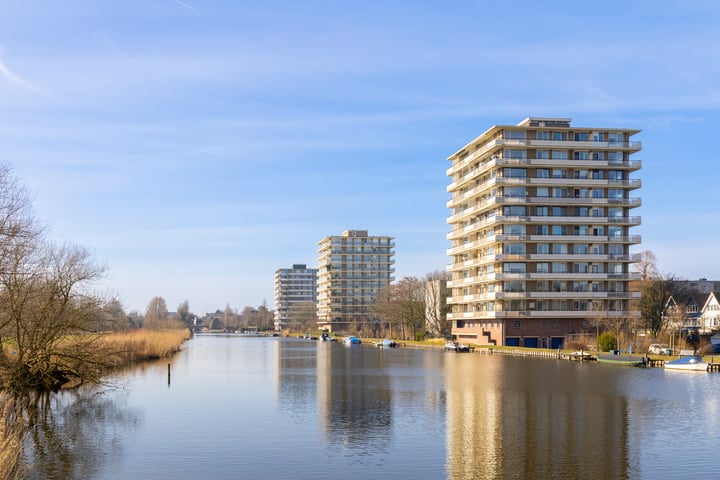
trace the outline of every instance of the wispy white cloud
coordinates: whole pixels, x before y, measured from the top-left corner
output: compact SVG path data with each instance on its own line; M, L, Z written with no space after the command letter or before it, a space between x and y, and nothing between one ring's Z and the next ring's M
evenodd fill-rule
M8 81L25 89L32 91L38 90L31 84L12 71L5 64L0 57L0 75ZM0 48L0 55L2 54L2 50Z
M195 9L195 8L188 4L180 0L175 0L176 3L192 11L196 10Z

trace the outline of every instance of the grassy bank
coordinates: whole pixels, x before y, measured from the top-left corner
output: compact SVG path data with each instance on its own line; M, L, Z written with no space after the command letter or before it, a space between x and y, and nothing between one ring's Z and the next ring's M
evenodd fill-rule
M188 329L170 329L168 330L138 330L127 332L114 333L102 336L98 340L98 349L108 352L112 365L119 367L142 361L159 359L171 356L179 351L183 343L191 337Z

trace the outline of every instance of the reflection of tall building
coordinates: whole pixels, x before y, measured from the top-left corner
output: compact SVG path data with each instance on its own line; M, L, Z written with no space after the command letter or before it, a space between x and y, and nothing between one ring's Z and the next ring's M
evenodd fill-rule
M362 348L348 347L335 343L323 342L318 344L317 369L317 404L318 417L330 446L351 449L354 455L360 456L369 451L376 452L384 450L388 447L392 418L392 401L390 379L385 372L384 356L366 355Z
M317 354L314 342L308 342L289 340L282 340L275 342L275 361L277 381L278 398L281 410L292 416L296 416L303 419L310 415L314 415L316 392L314 378L316 367L316 358Z
M314 309L316 308L317 294L317 269L307 268L305 264L294 264L291 269L285 268L276 270L274 279L275 283L274 293L275 301L275 316L274 323L276 331L280 331L289 323L294 308L301 308L303 304Z
M346 230L339 236L328 236L319 242L318 297L318 328L330 331L348 331L348 327L355 325L359 329L367 326L372 327L376 324L371 308L379 292L394 280L394 243L392 237L382 236L369 236L367 230Z
M567 478L567 472L574 471L573 478L628 478L631 461L629 457L628 409L625 397L604 389L614 380L608 378L606 383L596 375L589 375L576 365L568 362L554 364L510 357L475 355L450 355L445 362L447 401L447 479Z

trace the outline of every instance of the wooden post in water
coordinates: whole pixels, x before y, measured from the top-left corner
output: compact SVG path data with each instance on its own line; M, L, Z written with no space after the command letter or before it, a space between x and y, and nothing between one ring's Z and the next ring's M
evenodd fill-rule
M168 386L170 386L171 380L171 365L169 362L167 366L168 372Z

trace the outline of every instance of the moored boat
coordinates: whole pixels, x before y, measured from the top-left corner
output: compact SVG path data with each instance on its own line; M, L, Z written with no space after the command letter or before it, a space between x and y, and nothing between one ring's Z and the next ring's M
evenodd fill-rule
M394 340L390 339L385 339L381 341L376 343L376 346L380 348L394 348L398 346L398 345Z
M467 345L457 342L447 342L445 346L445 351L464 352L469 352L471 348Z
M352 336L347 336L343 338L343 344L348 345L360 344L361 340L360 339L356 337L351 335Z
M597 361L600 363L623 366L639 366L643 365L645 361L643 357L621 355L609 354L597 354Z
M686 356L670 361L665 362L664 369L694 371L708 371L708 363L700 356L693 355L691 356Z

